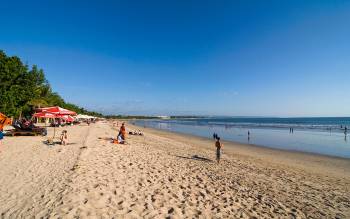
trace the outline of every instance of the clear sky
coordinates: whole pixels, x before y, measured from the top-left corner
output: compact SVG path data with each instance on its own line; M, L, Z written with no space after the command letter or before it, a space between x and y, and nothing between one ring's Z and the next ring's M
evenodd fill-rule
M0 0L0 48L10 55L17 55L30 65L36 64L44 70L54 90L61 94L66 100L99 112L119 114L193 114L247 116L350 116L350 1L294 0L289 1L273 0L187 1L102 1L10 1Z

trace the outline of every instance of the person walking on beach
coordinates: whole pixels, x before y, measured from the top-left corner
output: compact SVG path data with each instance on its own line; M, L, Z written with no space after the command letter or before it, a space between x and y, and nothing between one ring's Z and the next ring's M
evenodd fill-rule
M223 145L220 141L220 137L218 137L215 144L216 148L216 155L217 163L219 163L221 158L221 152Z

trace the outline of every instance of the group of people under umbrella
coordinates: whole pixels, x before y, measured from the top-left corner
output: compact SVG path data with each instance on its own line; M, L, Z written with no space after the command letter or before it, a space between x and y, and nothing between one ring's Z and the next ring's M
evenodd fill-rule
M84 121L88 123L88 124L96 119L96 117L85 115L78 115L76 112L69 110L56 106L53 107L40 108L39 107L33 115L33 118L42 119L52 119L52 126L59 126L62 124L72 124L73 122L80 121Z
M73 116L77 115L77 113L73 111L68 110L57 106L53 107L51 107L41 108L37 109L33 116L34 118L38 118L53 119L54 123L55 126L57 124L55 123L60 123L62 120L66 122L67 123L73 123L75 119L74 118Z
M78 120L82 120L85 121L89 125L91 121L92 121L96 118L91 116L83 115L77 115L77 113L73 111L69 110L56 106L52 107L41 108L37 109L33 116L33 118L40 119L52 119L51 126L56 127L58 127L65 124L72 124ZM63 130L60 138L61 142L61 144L66 145L67 141L67 130ZM52 138L56 138L55 137L56 130L54 128L54 137Z

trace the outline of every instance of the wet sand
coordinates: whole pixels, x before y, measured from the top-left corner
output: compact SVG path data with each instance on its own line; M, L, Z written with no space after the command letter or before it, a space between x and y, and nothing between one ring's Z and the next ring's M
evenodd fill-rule
M90 126L85 125L63 128L68 130L70 146L57 145L49 147L41 142L48 138L42 137L6 137L0 148L0 210L1 218L37 217L64 218L166 218L279 218L350 218L350 160L302 153L290 152L232 143L224 142L224 151L221 164L215 162L215 151L212 140L127 125L127 131L141 129L145 136L128 136L127 145L116 145L105 139L118 135L116 129L112 127L112 123L99 122ZM49 135L53 134L50 128Z

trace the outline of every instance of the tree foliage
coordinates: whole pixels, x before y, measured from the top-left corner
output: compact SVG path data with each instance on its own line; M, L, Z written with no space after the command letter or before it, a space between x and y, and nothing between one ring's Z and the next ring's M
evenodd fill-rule
M43 70L34 65L30 69L28 65L23 64L19 57L13 56L9 57L0 49L0 111L8 116L18 117L22 115L27 117L31 116L35 108L51 106L59 106L76 112L80 114L86 114L96 116L103 116L100 114L95 112L91 112L85 109L70 103L66 103L60 95L52 91L52 89L46 78Z

